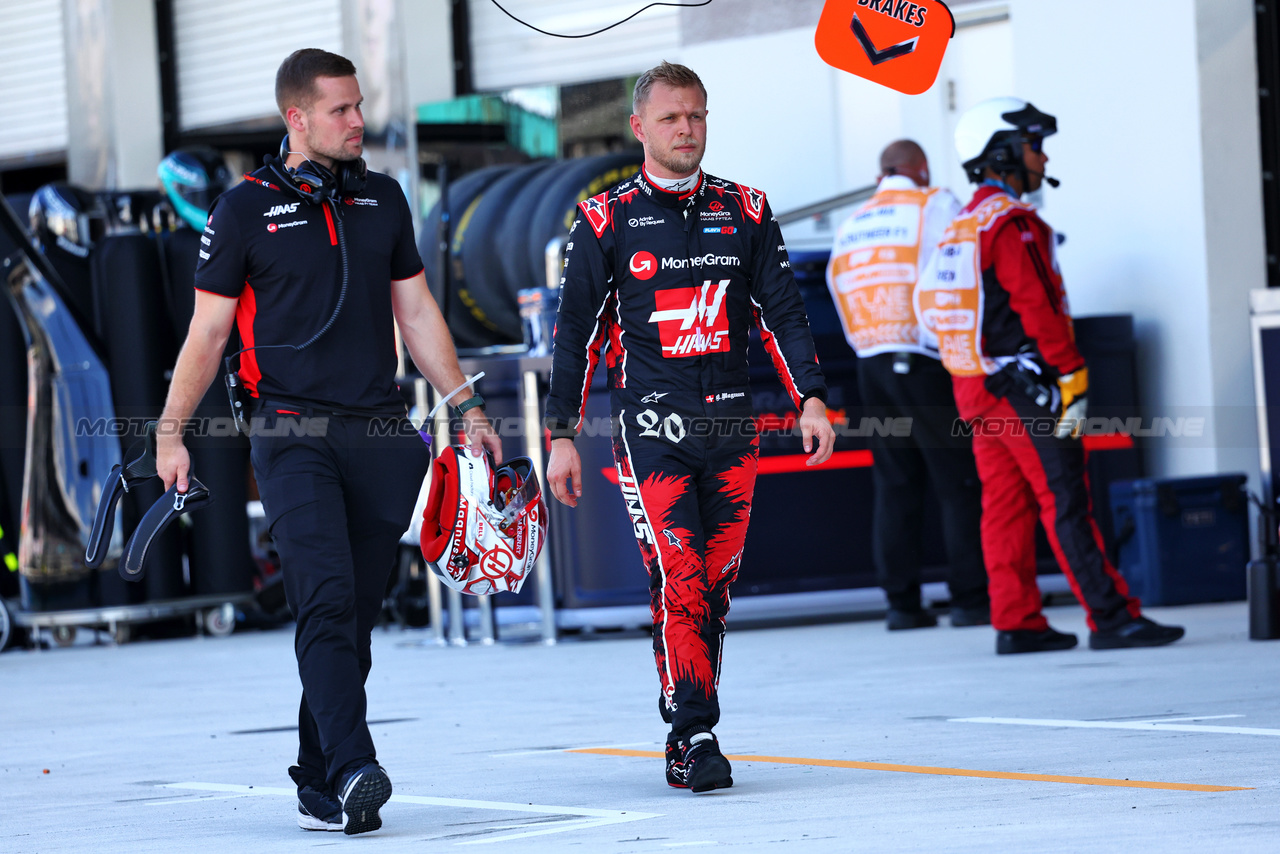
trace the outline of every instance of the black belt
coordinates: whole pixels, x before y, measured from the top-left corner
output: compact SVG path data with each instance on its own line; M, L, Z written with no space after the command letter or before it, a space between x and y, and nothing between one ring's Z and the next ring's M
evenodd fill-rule
M255 399L251 407L251 415L261 415L265 413L309 417L347 417L372 419L405 417L406 413L402 410L381 412L357 411L331 406L304 403L274 399Z

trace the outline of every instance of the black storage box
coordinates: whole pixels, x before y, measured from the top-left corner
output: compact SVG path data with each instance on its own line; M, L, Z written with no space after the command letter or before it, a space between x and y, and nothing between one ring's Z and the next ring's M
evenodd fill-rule
M1246 599L1246 566L1249 562L1248 509L1244 473L1181 479L1143 479L1115 482L1111 487L1111 510L1117 545L1117 566L1133 592L1146 605L1172 605Z

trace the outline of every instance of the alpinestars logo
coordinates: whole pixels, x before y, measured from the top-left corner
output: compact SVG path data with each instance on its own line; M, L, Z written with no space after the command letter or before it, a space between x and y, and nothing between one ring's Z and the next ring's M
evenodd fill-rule
M701 287L668 289L655 292L656 311L652 312L648 322L658 324L664 359L696 356L716 352L726 352L730 350L728 319L724 301L730 280L724 279L714 283L707 279Z
M275 205L267 211L263 213L263 217L273 217L296 212L300 203L290 203L292 204Z

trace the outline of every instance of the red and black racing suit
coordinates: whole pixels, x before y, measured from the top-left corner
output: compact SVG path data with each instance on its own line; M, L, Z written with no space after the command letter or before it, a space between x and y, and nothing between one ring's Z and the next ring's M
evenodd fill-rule
M605 356L612 395L614 454L620 484L650 578L655 656L661 684L660 711L676 736L719 720L717 692L730 582L736 577L745 538L757 467L758 447L749 390L747 354L750 327L756 323L783 383L798 408L807 396L825 400L826 386L817 362L805 312L779 229L762 192L703 174L694 189L683 194L666 192L641 174L581 204L567 247L546 420L553 438L573 438L581 428L591 376L602 352Z
M1003 374L952 378L959 414L974 426L973 449L982 486L982 546L988 572L994 629L1042 631L1049 625L1041 612L1041 595L1036 582L1034 527L1039 517L1055 557L1077 598L1086 608L1091 629L1112 629L1140 615L1139 601L1129 596L1127 584L1105 555L1102 540L1091 513L1082 441L1074 438L1060 439L1041 427L1051 422L1050 414L1015 389L1000 385ZM1062 278L1054 257L1055 232L1032 211L1014 209L981 233L980 257L984 306L981 328L983 353L992 358L1013 356L1029 344L1054 377L1069 374L1086 365L1076 345ZM1002 188L983 184L961 215L968 213Z

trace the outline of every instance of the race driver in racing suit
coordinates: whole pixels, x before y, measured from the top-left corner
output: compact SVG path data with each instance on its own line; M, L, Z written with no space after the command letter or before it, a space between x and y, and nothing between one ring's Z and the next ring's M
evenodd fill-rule
M646 150L643 171L616 187L581 203L567 246L546 419L553 443L546 477L557 500L574 507L581 494L581 465L572 441L582 425L592 372L604 353L612 392L613 449L619 481L650 579L654 650L661 686L659 709L670 728L666 748L666 780L670 786L701 792L732 786L731 770L712 731L719 719L717 692L730 584L736 575L743 548L757 468L758 446L748 381L747 341L753 321L801 417L799 423L809 466L828 459L835 437L825 411L826 388L780 231L762 192L704 174L699 167L705 145L706 90L692 70L665 62L638 78L630 126Z
M966 112L956 126L956 147L970 180L979 185L971 202L952 222L915 290L915 307L925 335L935 335L945 368L951 373L959 415L973 428L973 449L982 486L983 511L981 529L998 655L1068 649L1077 645L1076 635L1053 630L1042 613L1036 574L1034 534L1037 517L1041 520L1056 560L1088 614L1091 649L1160 646L1180 639L1184 629L1162 625L1142 616L1138 600L1129 596L1127 584L1105 555L1089 506L1083 445L1079 437L1084 421L1089 372L1076 344L1062 279L1054 256L1055 233L1020 196L1056 181L1045 176L1044 138L1057 132L1056 119L1022 100L1006 97L982 102Z

